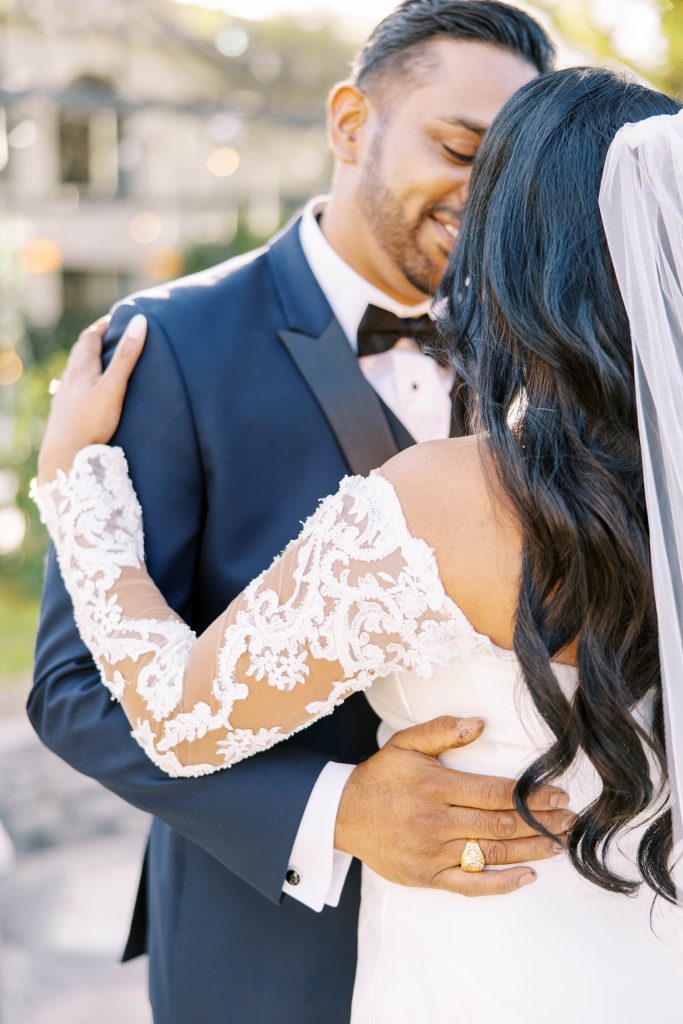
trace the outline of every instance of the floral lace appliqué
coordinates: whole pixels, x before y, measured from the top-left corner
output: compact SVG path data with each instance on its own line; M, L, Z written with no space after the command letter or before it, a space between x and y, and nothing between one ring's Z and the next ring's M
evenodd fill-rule
M345 696L392 672L409 671L428 680L435 665L445 665L486 645L445 593L432 549L408 530L396 492L382 475L345 478L338 492L322 501L295 541L229 605L215 625L200 638L169 609L145 570L142 513L120 449L93 445L78 454L70 471L31 491L56 546L61 572L72 600L79 629L98 666L102 680L130 717L132 734L154 763L170 775L204 775L269 748L333 710Z

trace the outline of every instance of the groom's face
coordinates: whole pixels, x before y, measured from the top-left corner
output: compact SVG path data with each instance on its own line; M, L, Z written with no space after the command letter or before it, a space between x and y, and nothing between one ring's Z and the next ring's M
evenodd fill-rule
M391 70L370 91L370 113L366 126L367 134L359 163L356 195L361 215L376 245L372 247L385 265L377 268L382 278L395 278L393 291L428 294L435 290L455 241L467 195L472 164L484 134L503 105L520 88L538 75L537 70L521 58L488 44L436 39L425 48L425 57L409 73Z

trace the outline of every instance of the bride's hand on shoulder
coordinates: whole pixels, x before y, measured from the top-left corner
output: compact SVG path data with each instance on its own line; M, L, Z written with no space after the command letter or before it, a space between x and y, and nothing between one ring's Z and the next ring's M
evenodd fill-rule
M59 469L69 470L77 451L91 444L104 444L110 441L119 423L129 380L144 346L147 330L146 317L137 313L126 327L107 369L102 370L102 354L103 340L110 322L109 316L102 318L82 332L70 353L65 371L55 391L45 433L38 458L38 483L44 483L54 478Z

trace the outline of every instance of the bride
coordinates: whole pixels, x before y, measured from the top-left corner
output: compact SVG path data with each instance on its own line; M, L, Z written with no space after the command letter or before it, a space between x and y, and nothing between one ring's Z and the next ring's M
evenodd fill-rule
M680 543L683 511L680 482L683 310L683 116L674 100L601 70L572 69L537 78L507 103L480 150L462 232L436 302L443 348L471 388L473 437L411 447L367 478L350 477L312 513L299 536L199 638L172 612L146 572L141 514L122 450L106 446L118 422L127 381L144 344L125 334L109 367L101 374L99 333L87 331L74 348L48 423L33 493L53 540L83 638L149 758L170 775L197 776L228 766L291 736L362 688L381 718L381 743L399 729L441 715L486 713L486 730L473 744L445 755L446 764L465 771L516 776L518 808L537 829L528 799L540 785L556 780L570 792L577 814L563 855L524 871L506 898L460 899L444 892L396 886L365 865L353 1024L484 1024L683 1021L683 940L674 879L672 813L676 808L675 730L681 726ZM451 870L466 871L473 896L484 857L474 835Z

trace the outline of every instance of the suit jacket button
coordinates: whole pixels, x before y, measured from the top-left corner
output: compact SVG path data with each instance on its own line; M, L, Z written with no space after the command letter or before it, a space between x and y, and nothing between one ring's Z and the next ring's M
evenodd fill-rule
M300 882L300 876L294 869L289 869L286 874L286 881L289 885L294 886L298 885Z

